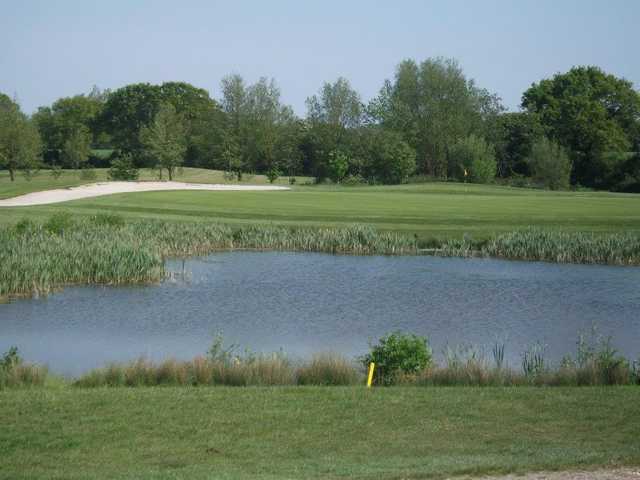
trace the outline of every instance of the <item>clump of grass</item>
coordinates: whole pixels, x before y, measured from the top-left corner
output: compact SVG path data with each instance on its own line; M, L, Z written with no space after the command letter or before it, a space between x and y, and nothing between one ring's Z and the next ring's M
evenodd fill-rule
M490 240L482 249L482 253L489 256L513 259L568 263L631 265L640 265L640 236L631 233L599 234L576 232L565 232L532 228L526 230L501 234Z
M274 250L308 251L338 254L355 254L359 255L382 254L388 255L401 254L413 254L417 252L417 243L414 238L407 236L389 232L379 232L370 226L355 225L343 228L287 228L272 226L255 225L240 228L233 233L234 245L243 248Z
M25 363L20 356L16 347L11 347L0 359L0 390L6 388L40 386L44 385L48 373L46 368L38 365Z
M633 367L628 360L621 356L613 346L610 338L599 333L595 324L588 333L581 333L578 340L575 360L568 356L562 362L565 370L575 376L577 385L621 385L633 382Z
M511 386L524 384L524 377L516 372L504 366L504 345L494 346L494 366L490 365L483 350L469 345L462 345L453 347L447 346L443 352L444 365L436 365L418 374L414 381L420 385L449 386ZM496 358L496 354L503 356Z
M133 387L170 385L177 386L191 385L195 386L212 385L243 386L295 385L294 370L289 361L281 354L255 356L251 358L229 362L216 361L203 357L197 357L190 361L181 361L169 359L156 363L144 358L122 364L111 364L106 367L93 370L83 375L73 383L81 387Z
M297 385L352 385L362 381L362 376L351 361L340 355L328 353L313 355L310 362L297 368L295 374Z
M534 380L547 372L547 367L545 359L546 346L538 342L533 345L523 352L522 357L522 369L525 377Z

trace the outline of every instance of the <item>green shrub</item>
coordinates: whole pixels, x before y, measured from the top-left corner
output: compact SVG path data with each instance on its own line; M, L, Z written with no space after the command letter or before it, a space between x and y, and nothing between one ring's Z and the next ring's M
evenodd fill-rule
M345 185L351 186L360 185L364 185L367 183L365 179L360 175L358 174L354 174L356 175L348 175L343 179L342 183Z
M11 368L16 365L22 363L22 359L19 354L16 346L12 346L8 351L4 353L0 362L0 368L7 369Z
M120 227L124 226L125 222L124 218L120 215L116 214L103 213L99 213L91 217L91 221L97 226Z
M36 228L36 227L35 223L31 220L27 218L24 218L17 222L14 228L15 232L20 235L25 233L31 231Z
M62 174L62 170L61 166L57 165L52 165L51 168L50 174L55 180L59 179Z
M273 184L280 176L282 174L280 170L277 166L278 165L274 165L269 168L269 169L266 174L266 176L270 183Z
M329 153L328 170L328 175L331 180L336 183L340 183L346 175L348 171L350 161L348 156L343 152L339 150L334 150Z
M90 180L88 181L94 180L97 178L97 174L93 168L84 168L80 170L80 179L85 180Z
M451 146L449 153L449 170L451 175L461 180L468 179L476 183L490 183L495 179L497 167L494 148L482 138L473 135L467 137L459 140Z
M570 176L572 167L570 159L564 149L555 143L546 138L542 138L534 143L530 154L527 159L534 181L538 182L552 190L565 189L569 187Z
M54 234L61 235L70 230L74 225L74 221L72 215L68 212L64 211L56 213L50 217L48 221L44 225L44 229L49 232Z
M394 383L400 374L416 374L430 366L432 362L432 352L428 344L427 338L411 334L405 334L401 332L394 332L380 339L377 345L371 345L371 351L360 360L366 368L371 362L375 362L375 383L388 385Z
M129 154L124 154L113 160L108 174L110 179L114 180L131 181L137 180L139 176L139 172L134 163L132 156Z
M397 132L393 132L385 130L380 130L374 134L372 147L369 152L370 162L370 166L367 176L374 181L386 184L399 184L407 182L409 178L416 170L416 156L415 149L410 147Z

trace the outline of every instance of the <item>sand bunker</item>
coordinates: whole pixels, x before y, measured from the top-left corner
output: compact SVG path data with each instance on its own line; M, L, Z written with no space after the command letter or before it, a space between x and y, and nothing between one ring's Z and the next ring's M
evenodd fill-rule
M0 200L0 207L10 207L52 204L85 198L101 196L119 193L171 190L198 190L221 191L253 191L290 190L285 186L257 185L201 184L177 182L116 182L104 182L62 189L56 189L31 193L7 199Z

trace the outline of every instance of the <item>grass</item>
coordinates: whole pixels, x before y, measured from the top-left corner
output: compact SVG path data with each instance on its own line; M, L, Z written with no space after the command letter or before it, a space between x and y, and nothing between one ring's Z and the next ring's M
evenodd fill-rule
M640 195L599 192L554 192L497 186L432 183L415 185L346 187L336 186L295 186L292 191L276 192L221 192L189 191L151 192L111 195L47 206L4 208L0 210L0 223L14 222L23 217L44 218L63 209L70 211L75 215L86 216L101 212L117 213L130 218L151 218L169 221L219 221L231 224L270 224L315 227L342 227L356 223L370 225L379 230L415 235L424 243L435 239L461 238L466 232L478 239L487 239L498 233L510 232L534 226L571 232L594 232L601 233L640 232ZM17 190L51 188L51 176L43 173L29 184L21 177L14 186L5 178L0 177L0 198L19 194ZM221 180L221 172L185 168L185 174L177 180L200 182ZM248 183L265 182L261 176L246 178ZM80 183L75 175L71 182Z
M335 228L290 227L269 225L231 225L220 223L184 223L143 220L127 222L119 215L101 213L78 220L70 212L60 211L43 223L37 223L26 218L13 225L0 226L0 297L43 295L70 284L106 284L110 285L159 282L165 277L164 261L168 258L207 254L218 250L233 249L275 250L321 252L337 254L378 255L416 254L420 252L418 239L401 233L377 231L370 226L354 225ZM488 242L450 240L434 246L441 247L438 254L463 256L471 254L489 255L517 259L528 259L583 263L640 264L640 236L632 234L590 234L549 232L532 230L499 235Z
M230 361L199 356L189 361L169 359L156 363L143 358L124 364L113 364L88 372L72 383L79 387L133 387L170 385L175 386L243 386L332 385L351 385L362 384L362 375L352 362L341 356L333 354L316 355L309 361L295 364L282 354L277 353L269 355L252 355L248 357L237 357Z
M95 180L82 179L78 170L62 170L59 178L54 178L49 170L40 170L30 181L18 172L15 182L10 182L8 171L0 170L0 199L7 198L33 192L52 189L72 187L95 182L108 181L108 169L94 169L96 176ZM177 175L175 181L194 183L214 183L225 184L229 183L254 184L269 184L268 180L265 175L256 175L246 174L241 182L227 179L223 171L193 168L183 168L182 173ZM158 181L158 172L150 169L140 169L140 181ZM282 177L276 180L275 184L289 185L289 177ZM309 177L297 176L296 183L302 183L312 181ZM97 152L111 152L108 150L100 150Z
M132 389L84 389L50 388L0 392L0 459L0 479L69 479L128 479L147 480L170 479L321 479L353 478L366 479L445 478L460 474L479 474L640 465L640 444L636 435L640 427L640 391L634 387L598 388L445 388L431 389L404 387L366 389L362 387L321 387L189 388L159 387Z
M58 288L71 284L107 284L111 285L154 282L164 279L164 260L168 257L183 257L208 253L223 249L242 248L364 254L388 254L417 253L415 240L393 233L379 233L369 227L355 226L338 229L323 229L245 226L234 230L227 225L212 223L170 223L154 221L139 221L125 224L119 216L100 214L77 222L72 215L61 212L42 224L24 220L12 226L0 227L0 298L10 296L45 295Z

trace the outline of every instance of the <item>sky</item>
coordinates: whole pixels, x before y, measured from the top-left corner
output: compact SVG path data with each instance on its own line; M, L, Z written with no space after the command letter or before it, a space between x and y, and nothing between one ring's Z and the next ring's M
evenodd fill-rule
M473 78L479 86L499 95L508 109L517 111L523 91L533 83L576 65L596 65L613 74L627 79L640 89L640 38L636 31L640 21L640 0L488 0L478 1L360 0L178 1L150 0L69 1L0 0L0 92L16 96L27 114L62 97L89 92L93 85L113 89L135 82L185 81L208 90L213 98L220 98L220 80L229 73L240 73L250 84L262 76L274 77L282 92L282 102L290 104L299 115L306 114L305 99L318 91L324 82L345 76L366 102L376 95L386 78L392 78L397 64L408 57L419 61L440 55L457 59L468 77Z

